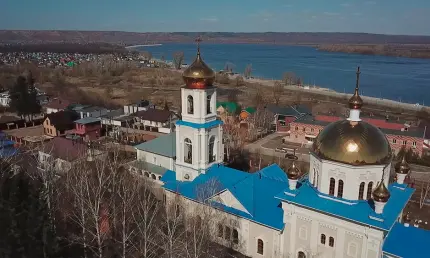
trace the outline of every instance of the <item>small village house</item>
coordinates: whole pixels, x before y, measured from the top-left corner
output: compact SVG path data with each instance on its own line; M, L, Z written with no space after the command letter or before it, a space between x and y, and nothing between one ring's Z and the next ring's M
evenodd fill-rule
M66 109L71 103L70 101L64 100L60 98L55 98L57 99L53 99L51 102L47 103L44 107L46 115L47 114L53 113L66 110Z
M74 121L78 119L79 115L75 112L66 110L48 114L45 118L43 123L44 133L49 136L55 137L58 136L65 135L66 131L73 129L75 126Z
M145 111L139 111L131 115L136 118L136 122L134 125L135 128L140 129L159 132L164 133L171 133L174 126L174 122L177 120L177 116L172 112L168 110L154 109L149 109Z
M306 108L307 107L301 105L291 106L279 107L281 106L273 105L272 104L267 106L267 111L268 109L272 114L274 118L272 125L272 126L275 131L282 132L288 132L290 127L289 126L291 122L295 120L304 115L312 113Z
M91 117L97 118L107 114L109 111L109 110L103 107L93 106L89 106L78 110L76 111L80 114L80 118Z
M40 169L52 169L58 172L66 172L70 170L73 166L77 162L86 160L90 154L93 158L103 159L106 155L106 153L100 150L93 148L88 148L87 144L79 141L74 140L70 140L62 137L55 137L50 141L42 145L40 150L38 152L38 160Z
M70 133L78 135L86 141L91 140L95 140L101 136L101 123L100 118L88 117L87 117L75 121L75 129L74 129L68 133Z
M140 100L139 102L135 103L131 103L127 105L124 105L124 114L128 115L131 114L135 113L139 111L143 111L147 110L151 108L155 108L155 105L151 104L148 100Z

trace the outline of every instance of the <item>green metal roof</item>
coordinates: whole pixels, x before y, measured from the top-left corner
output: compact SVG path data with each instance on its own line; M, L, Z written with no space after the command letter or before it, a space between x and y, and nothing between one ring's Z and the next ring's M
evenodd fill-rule
M177 133L173 132L172 133L165 135L159 137L149 141L134 146L136 149L156 154L163 156L172 158L176 156L176 134Z
M138 160L136 160L128 164L129 165L138 169L141 170L147 171L151 173L156 174L160 176L163 176L168 169L161 166L159 166L146 162Z
M256 109L253 107L248 107L245 109L243 110L250 114L252 114L256 112Z
M231 113L235 113L239 107L239 105L237 103L233 102L217 102L217 108L221 106L225 109L227 110L227 112Z

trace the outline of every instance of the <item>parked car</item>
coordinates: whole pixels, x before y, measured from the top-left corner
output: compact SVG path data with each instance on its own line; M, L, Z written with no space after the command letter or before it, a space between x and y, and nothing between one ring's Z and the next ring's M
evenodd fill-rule
M292 154L286 154L285 157L286 159L293 160L297 160L298 158L298 157Z

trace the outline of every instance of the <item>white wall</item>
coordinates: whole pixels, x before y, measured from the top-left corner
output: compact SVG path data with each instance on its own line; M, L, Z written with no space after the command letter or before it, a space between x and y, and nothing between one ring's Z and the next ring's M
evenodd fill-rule
M195 123L203 123L211 121L216 120L217 116L216 109L216 102L217 94L215 88L207 89L206 90L200 89L193 89L181 88L182 113L182 120ZM188 107L187 109L188 103L188 96L192 96L194 103L194 110L193 114L188 114ZM211 113L207 115L206 100L208 95L211 95Z
M360 183L364 181L365 185L364 197L366 196L367 188L369 182L373 182L373 189L381 179L384 172L384 181L386 185L388 185L391 166L390 165L378 165L356 166L325 160L321 160L312 153L310 155L310 166L309 179L312 184L317 184L317 189L324 194L329 194L330 178L335 178L336 180L334 196L337 196L338 190L338 184L339 180L342 180L344 184L343 189L343 198L350 200L358 200Z
M283 249L280 251L285 255L289 254L293 257L301 250L310 257L310 255L320 255L320 257L331 257L335 258L354 257L360 257L375 258L381 256L381 250L383 242L383 231L375 229L343 220L283 202L282 206L284 210L284 217L285 229L282 236ZM326 234L326 244L321 244L321 234ZM329 243L329 237L334 237L334 246L330 248ZM355 253L351 252L355 249Z
M171 158L152 153L144 151L137 149L137 160L143 161L152 164L163 167L170 170L174 170L174 162L173 158Z

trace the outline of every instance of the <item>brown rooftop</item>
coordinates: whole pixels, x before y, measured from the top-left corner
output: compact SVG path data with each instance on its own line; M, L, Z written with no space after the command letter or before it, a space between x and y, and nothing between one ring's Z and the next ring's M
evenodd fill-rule
M169 121L169 119L172 113L171 111L158 109L149 109L145 111L139 111L131 115L138 117L143 120L151 121L156 122L161 122L163 123Z
M52 155L52 157L57 158L68 161L73 161L83 157L86 155L87 146L83 143L61 137L55 137L50 141L43 145L41 151L47 154Z
M70 104L73 104L70 101L59 98L57 99L55 99L45 105L46 108L59 109L63 109L67 108Z

